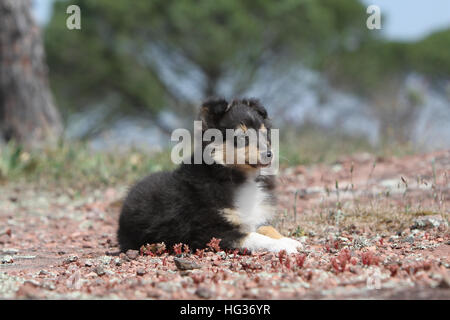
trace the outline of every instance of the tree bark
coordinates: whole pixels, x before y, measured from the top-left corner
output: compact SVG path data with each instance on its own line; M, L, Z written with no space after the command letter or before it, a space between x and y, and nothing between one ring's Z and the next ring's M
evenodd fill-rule
M0 0L0 133L4 140L8 141L12 139L24 145L33 146L39 144L57 141L62 133L62 124L60 115L54 104L48 81L48 71L45 61L45 54L39 29L34 20L31 13L31 0Z

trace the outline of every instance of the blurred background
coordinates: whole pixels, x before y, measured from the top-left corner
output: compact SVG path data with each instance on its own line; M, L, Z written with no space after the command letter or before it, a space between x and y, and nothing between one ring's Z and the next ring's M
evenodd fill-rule
M278 1L200 0L196 1L56 0L0 0L0 125L3 154L3 175L13 172L12 157L18 167L36 168L41 160L32 165L19 162L33 157L23 156L23 150L31 150L45 142L66 150L63 159L74 159L80 151L67 151L75 145L82 147L84 153L139 154L155 154L169 149L171 130L181 127L191 128L200 103L206 96L217 95L228 98L250 96L259 98L267 107L275 126L280 128L282 165L292 165L319 161L332 162L341 156L358 152L369 152L381 155L429 151L450 148L450 2L446 0L423 1L419 0L284 0ZM369 30L366 25L367 7L373 3L381 8L381 30ZM68 5L77 4L81 10L81 30L69 30L66 25Z

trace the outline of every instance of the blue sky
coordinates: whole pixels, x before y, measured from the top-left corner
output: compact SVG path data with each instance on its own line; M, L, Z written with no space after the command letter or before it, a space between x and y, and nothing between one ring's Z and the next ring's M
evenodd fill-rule
M373 4L380 6L382 17L382 27L384 35L391 39L402 40L417 40L437 30L445 28L450 28L450 0L363 0L362 2L367 5Z
M367 5L374 4L380 7L382 15L382 24L383 34L390 39L413 41L421 38L434 31L445 28L450 28L450 0L360 0ZM39 23L43 24L48 21L51 15L51 5L54 0L33 0L33 4L35 15Z

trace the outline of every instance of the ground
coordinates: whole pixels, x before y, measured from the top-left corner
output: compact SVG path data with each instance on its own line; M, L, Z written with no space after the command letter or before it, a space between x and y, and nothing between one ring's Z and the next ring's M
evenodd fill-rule
M157 252L151 245L140 252L135 251L119 254L116 237L117 221L121 201L127 190L126 185L95 189L87 187L82 191L65 188L56 189L44 183L7 182L0 185L0 298L75 299L105 298L110 299L320 299L374 298L379 299L450 299L450 241L448 225L450 202L450 150L427 154L385 159L363 154L346 157L332 165L296 166L280 171L278 188L279 204L277 217L273 223L284 235L298 239L304 244L299 253L290 255L264 252L240 253L222 252L214 240L203 252L191 253L187 248L177 248L178 255Z

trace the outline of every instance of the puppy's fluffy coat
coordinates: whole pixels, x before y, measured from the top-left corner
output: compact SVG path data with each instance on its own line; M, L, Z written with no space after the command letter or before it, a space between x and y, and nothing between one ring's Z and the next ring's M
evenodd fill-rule
M265 139L265 151L258 150L258 164L252 164L248 162L249 144L245 145L246 163L226 164L224 160L227 148L225 144L219 153L213 154L214 164L182 164L174 171L151 174L135 185L130 191L123 205L119 220L118 238L121 250L138 249L144 244L163 242L170 248L175 244L181 243L188 244L193 250L204 248L212 237L221 239L220 246L225 249L244 248L251 250L262 250L295 252L300 243L292 239L282 237L274 228L265 226L274 212L274 178L270 176L262 176L258 174L261 167L261 157L272 157L270 150L270 139ZM210 99L203 103L200 113L203 131L212 128L220 130L226 137L225 130L240 128L245 131L249 128L266 131L268 138L271 126L267 116L267 111L257 100L251 99L235 100L229 103L223 99Z

